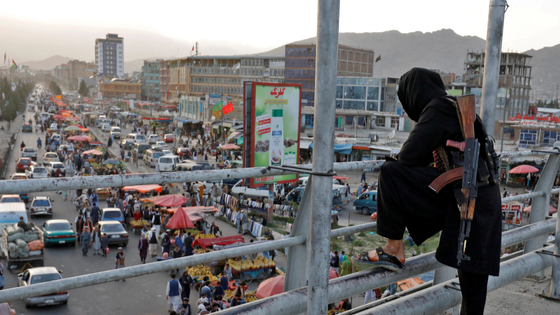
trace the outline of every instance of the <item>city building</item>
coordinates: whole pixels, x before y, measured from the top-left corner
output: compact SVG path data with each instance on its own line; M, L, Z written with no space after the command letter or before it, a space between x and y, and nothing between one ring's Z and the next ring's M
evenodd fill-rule
M188 119L190 122L197 123L203 120L203 104L200 96L193 96L181 95L179 103L179 118Z
M125 80L117 79L113 79L108 82L99 82L99 90L101 94L104 99L113 98L138 99L142 98L141 97L142 87L142 83L130 82Z
M497 120L503 120L515 116L519 113L523 115L528 113L529 109L529 101L531 97L531 79L532 67L530 63L532 56L522 53L502 52L499 75L499 86L497 104L495 115ZM480 110L480 105L481 101L485 53L469 51L466 56L464 73L462 78L464 83L463 94L475 94L476 98L477 110ZM494 133L499 135L502 131Z
M142 99L150 101L156 101L160 99L160 68L162 59L158 59L153 61L144 60L144 64L142 68Z
M172 61L170 60L162 60L160 63L160 96L160 100L165 101L167 101L171 99L170 90L170 65Z
M402 107L396 95L398 87L398 79L394 78L347 77L338 76L337 80L335 129L348 131L357 130L367 130L375 128L387 128L399 130L410 130L410 125L403 115ZM307 106L302 106L302 125L306 128L313 128L314 124L314 111L313 107Z
M95 64L98 75L103 77L112 78L124 79L124 42L123 38L118 36L118 34L107 33L105 39L96 39L95 44Z
M68 64L65 63L55 67L53 70L53 77L54 77L61 80L67 81L69 77L69 71Z
M240 70L241 82L250 81L265 82L280 83L284 83L284 76L285 60L283 56L241 56Z
M293 44L285 46L285 83L298 83L302 84L302 102L303 106L314 106L315 71L316 45L312 44L309 45ZM374 59L374 51L355 48L343 45L338 45L338 56L337 75L343 77L373 77Z

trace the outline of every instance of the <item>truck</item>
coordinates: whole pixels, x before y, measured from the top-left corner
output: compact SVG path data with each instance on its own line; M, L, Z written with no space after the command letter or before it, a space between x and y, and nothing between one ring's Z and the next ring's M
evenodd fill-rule
M40 255L35 255L29 256L25 258L11 258L8 252L8 233L5 227L4 229L3 227L0 246L0 251L1 255L7 262L7 266L8 270L12 273L17 273L22 272L30 268L39 267L44 267L44 253L42 248L40 251ZM33 231L38 231L39 236L39 240L44 244L44 233L32 222L28 222L28 223Z

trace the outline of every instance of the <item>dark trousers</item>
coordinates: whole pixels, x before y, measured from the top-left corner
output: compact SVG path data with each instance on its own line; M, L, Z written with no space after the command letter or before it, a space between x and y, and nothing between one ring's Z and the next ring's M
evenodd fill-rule
M460 270L458 270L459 279L461 288L462 296L461 315L480 315L484 314L484 310L487 293L488 275L484 275Z

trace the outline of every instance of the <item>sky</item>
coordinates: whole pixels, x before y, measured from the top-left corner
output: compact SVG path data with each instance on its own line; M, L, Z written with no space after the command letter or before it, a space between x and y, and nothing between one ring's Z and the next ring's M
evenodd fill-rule
M40 60L56 54L93 62L95 38L103 38L107 32L116 33L125 38L125 61L146 58L161 57L166 58L189 55L194 43L198 41L201 54L245 54L263 52L291 42L315 36L317 21L317 1L307 0L258 1L248 0L227 1L215 0L194 1L190 0L131 1L99 0L92 2L59 0L47 1L27 0L4 3L0 12L0 49L16 60ZM489 0L450 1L446 0L403 0L397 1L341 0L339 31L356 33L395 30L405 33L418 31L431 32L446 28L451 29L460 35L472 35L486 39ZM508 0L510 7L506 13L504 30L503 51L522 51L557 45L560 41L556 31L560 28L560 0Z

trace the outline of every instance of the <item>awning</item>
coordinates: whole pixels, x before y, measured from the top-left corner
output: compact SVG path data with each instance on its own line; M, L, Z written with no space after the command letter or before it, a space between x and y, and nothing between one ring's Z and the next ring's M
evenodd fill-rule
M205 239L201 238L194 240L193 244L192 245L193 247L197 245L204 249L209 246L211 246L215 244L218 245L227 245L232 244L238 242L245 242L243 236L241 235L235 235L231 236L216 238L207 238Z
M353 145L352 148L354 150L363 150L370 151L370 148L367 146Z
M241 136L242 136L242 133L240 132L233 132L228 136L228 140L234 138L232 139L236 139Z
M334 147L334 153L344 154L346 155L351 154L353 144L349 143L351 144L335 144ZM310 150L314 149L313 148L313 143L311 143L309 147Z
M138 191L142 193L146 193L150 191L154 190L161 193L162 191L162 186L158 185L138 185L134 186L127 186L123 187L123 190L126 191L130 190L134 190Z

